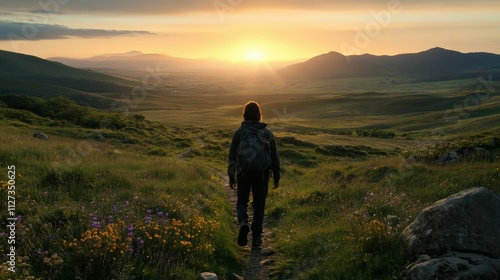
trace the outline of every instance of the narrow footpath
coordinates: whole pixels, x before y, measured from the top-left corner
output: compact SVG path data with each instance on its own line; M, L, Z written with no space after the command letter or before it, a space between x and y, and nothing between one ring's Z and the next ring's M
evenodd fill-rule
M241 248L239 258L244 264L245 269L242 277L233 273L233 280L262 280L273 279L273 273L268 267L274 263L272 257L275 252L272 247L271 232L268 226L268 221L267 216L265 216L263 226L263 234L262 236L263 242L260 248L254 249L251 246L251 234L249 234L249 241L247 246ZM233 209L233 211L235 226L238 226L236 207L237 201L237 193L229 187L229 180L228 175L220 171L210 167L224 183L224 190ZM188 149L176 155L180 160L185 160L187 154L196 149L203 148L206 144L200 139L196 139L198 147ZM253 212L250 201L248 214L250 223L253 219ZM236 235L233 240L236 244L237 237Z
M263 233L262 237L263 241L261 248L253 249L251 246L251 234L249 234L249 241L247 246L241 247L240 254L240 258L244 263L245 267L243 278L239 278L235 276L235 279L254 280L261 280L272 279L272 271L268 268L273 262L272 257L275 252L271 246L272 241L270 237L271 236L271 232L268 227L268 221L265 215L264 220ZM234 213L234 219L236 226L238 222L237 219L236 205L237 201L237 195L236 191L231 189L227 183L229 182L228 176L219 171L218 174L222 179L226 183L224 187L225 192L232 206ZM251 208L250 201L248 214L250 223L253 219L253 211ZM236 237L235 235L234 242L236 242Z

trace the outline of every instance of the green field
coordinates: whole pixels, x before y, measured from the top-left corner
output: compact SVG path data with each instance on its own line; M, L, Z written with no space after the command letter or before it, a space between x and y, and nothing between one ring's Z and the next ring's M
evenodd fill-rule
M400 251L400 234L422 209L437 200L467 188L483 186L500 194L499 147L500 82L488 82L486 86L475 79L422 83L411 80L371 79L345 79L288 84L275 79L246 78L240 75L220 74L171 74L158 86L138 96L130 92L99 94L103 99L119 101L123 107L98 109L80 106L67 99L40 99L28 97L29 102L14 102L12 97L0 100L0 143L2 223L7 217L8 165L16 168L15 214L20 217L16 225L16 274L9 272L4 261L0 271L1 279L193 279L204 270L215 272L222 279L229 279L233 272L242 275L247 261L236 243L236 227L231 206L224 191L227 154L233 131L240 125L243 104L252 99L262 104L264 119L276 135L283 168L281 187L270 192L267 209L272 248L276 251L270 267L276 279L397 279L406 262ZM439 167L434 160L447 152L470 146L484 147L489 155ZM49 135L49 141L32 138L37 130ZM411 155L420 158L421 162L410 164L405 160ZM8 254L7 246L2 246L2 255ZM136 73L137 83L141 81L140 74Z

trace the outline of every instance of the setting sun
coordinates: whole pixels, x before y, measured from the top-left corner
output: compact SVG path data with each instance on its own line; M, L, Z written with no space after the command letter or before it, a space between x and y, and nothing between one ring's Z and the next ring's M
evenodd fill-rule
M248 52L247 52L246 56L246 60L257 62L263 61L265 58L262 52L258 50L252 50Z

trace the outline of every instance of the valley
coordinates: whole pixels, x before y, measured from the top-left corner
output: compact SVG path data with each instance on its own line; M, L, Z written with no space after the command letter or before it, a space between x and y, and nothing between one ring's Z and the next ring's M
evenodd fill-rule
M231 279L233 273L244 275L249 266L250 249L236 246L237 229L226 191L227 153L233 132L240 125L243 105L252 99L262 106L264 120L276 134L283 170L281 188L270 191L266 210L268 237L264 246L273 251L266 265L270 279L397 279L406 262L400 251L400 234L424 207L463 189L481 186L500 194L500 142L500 86L498 65L463 70L466 76L450 71L448 78L426 76L416 66L400 75L375 72L365 76L291 78L268 70L226 71L165 71L153 65L147 69L81 70L44 60L2 53L0 61L29 66L30 71L1 64L0 97L0 162L3 167L16 165L19 221L17 235L18 272L13 279L66 279L77 277L84 279L193 279L203 271L215 272L222 279ZM453 151L460 151L470 146L486 149L488 156L461 160L454 164L439 165L437 160ZM8 188L7 168L0 175L2 190ZM38 131L48 134L48 140L35 139L32 135ZM6 266L1 266L0 276L11 277ZM4 210L8 194L3 190L0 196ZM326 68L313 71L309 62L307 73L324 73ZM295 64L294 71L305 71Z

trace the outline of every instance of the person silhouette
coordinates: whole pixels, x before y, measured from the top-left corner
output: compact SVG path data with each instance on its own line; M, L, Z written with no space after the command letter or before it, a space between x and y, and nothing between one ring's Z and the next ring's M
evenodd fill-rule
M268 192L268 186L271 173L274 180L274 189L279 188L280 174L281 169L279 155L277 149L276 140L273 133L262 120L262 115L260 106L255 101L251 101L245 104L243 111L243 121L238 129L234 132L229 151L228 164L229 185L232 189L237 190L237 204L236 206L239 226L238 243L241 246L246 246L248 242L248 235L250 228L248 220L249 218L247 211L250 193L252 192L253 221L251 225L252 237L252 247L257 248L261 246L262 242L262 238L265 203Z

